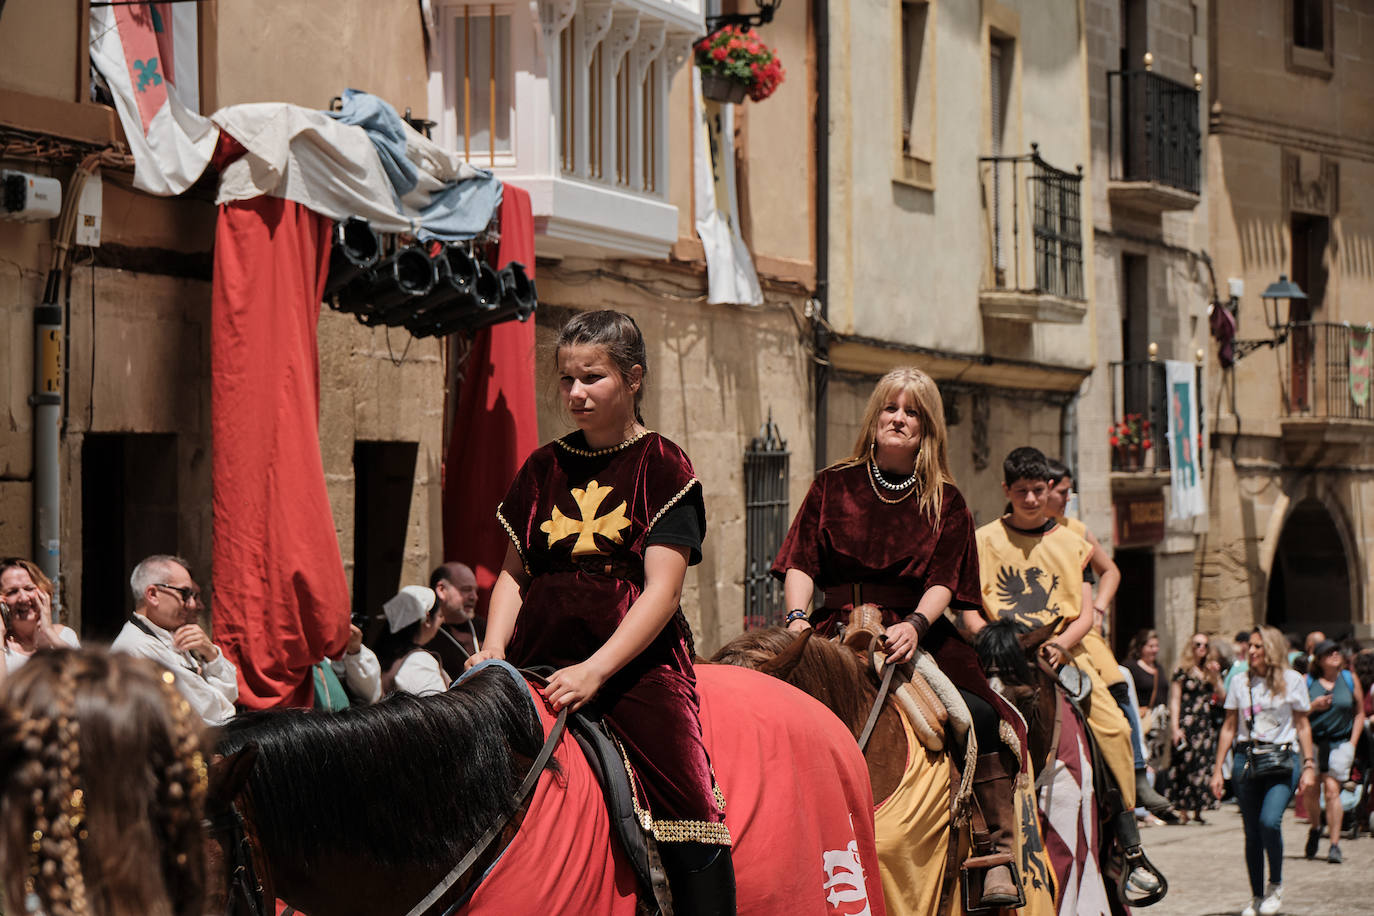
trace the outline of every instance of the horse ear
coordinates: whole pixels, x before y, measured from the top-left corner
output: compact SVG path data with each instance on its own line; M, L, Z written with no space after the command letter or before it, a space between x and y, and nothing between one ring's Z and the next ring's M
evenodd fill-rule
M228 807L240 795L250 776L259 754L258 745L250 743L228 756L215 758L210 769L207 793L207 808Z
M1037 628L1021 634L1017 637L1024 651L1039 647L1051 638L1058 621L1045 624Z
M788 648L776 656L760 665L759 670L764 673L782 680L786 681L801 659L805 649L815 631L809 628L799 634Z

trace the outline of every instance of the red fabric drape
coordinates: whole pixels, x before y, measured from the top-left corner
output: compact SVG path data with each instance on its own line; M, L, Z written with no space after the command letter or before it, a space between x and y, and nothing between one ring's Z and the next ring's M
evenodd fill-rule
M485 613L486 601L502 563L508 540L495 518L495 510L522 463L539 445L535 402L534 321L508 322L479 332L473 343L455 406L445 466L443 513L445 560L464 562L474 569L481 594L479 613ZM534 276L534 226L529 193L506 183L501 208L501 236L498 258L501 267L516 260Z
M239 703L252 709L281 705L310 706L313 696L309 667L325 657L343 653L348 637L350 599L325 483L318 434L320 390L316 329L329 259L331 222L293 202L267 196L221 206L218 216L212 294L211 381L214 601L214 639L239 670Z

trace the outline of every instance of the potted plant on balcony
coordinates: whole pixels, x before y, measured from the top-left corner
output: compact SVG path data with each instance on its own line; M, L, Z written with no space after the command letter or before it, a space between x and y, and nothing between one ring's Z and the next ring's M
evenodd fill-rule
M1131 471L1139 470L1143 463L1143 453L1153 447L1150 437L1150 422L1138 413L1128 413L1118 422L1112 424L1109 428L1109 441L1114 453L1113 467L1118 470Z
M784 79L785 71L774 51L762 42L754 29L731 25L712 32L695 44L695 63L700 68L703 94L713 100L735 103L742 102L746 95L754 101L762 101L771 95Z

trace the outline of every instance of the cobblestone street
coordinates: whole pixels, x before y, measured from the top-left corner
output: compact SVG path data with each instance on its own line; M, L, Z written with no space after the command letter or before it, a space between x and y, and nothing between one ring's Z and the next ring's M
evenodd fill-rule
M1239 913L1250 897L1243 855L1244 836L1237 806L1224 804L1220 810L1206 813L1207 824L1142 829L1142 837L1151 859L1166 873L1171 886L1167 897L1159 905L1136 911L1151 916L1216 916ZM1307 825L1296 820L1291 808L1284 817L1284 905L1281 912L1293 916L1349 916L1353 914L1374 914L1374 900L1369 879L1374 859L1374 840L1367 835L1340 843L1345 863L1336 866L1326 862L1327 841L1323 838L1316 861L1307 861L1302 857Z

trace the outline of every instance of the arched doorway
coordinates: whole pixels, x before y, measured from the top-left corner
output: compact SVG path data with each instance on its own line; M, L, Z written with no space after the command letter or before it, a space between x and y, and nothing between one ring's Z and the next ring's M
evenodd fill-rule
M1349 564L1345 544L1333 518L1323 503L1315 498L1307 498L1298 503L1285 522L1281 532L1270 575L1267 599L1266 623L1282 630L1308 631L1319 628L1331 636L1347 635L1352 628Z

